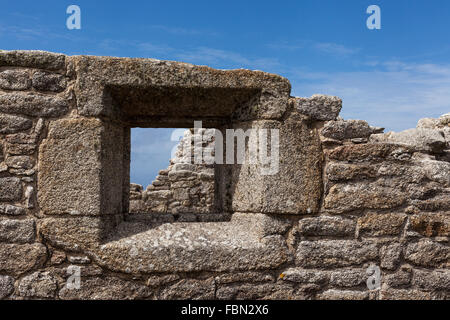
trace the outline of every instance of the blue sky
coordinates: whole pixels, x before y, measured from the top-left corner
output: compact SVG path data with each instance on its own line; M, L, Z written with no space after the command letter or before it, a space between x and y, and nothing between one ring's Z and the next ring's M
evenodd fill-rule
M317 92L343 97L342 116L346 119L363 119L374 125L397 131L415 127L417 120L424 117L436 117L450 111L450 0L408 0L370 1L360 0L228 1L59 1L3 1L0 13L0 49L36 49L60 52L70 55L82 54L130 57L148 57L189 62L225 69L241 68L256 69L283 75L291 80L293 96L309 96ZM132 180L145 185L151 181L159 169L167 166L172 146L169 130L133 129ZM66 7L75 3L81 8L82 30L68 30L66 26ZM381 30L368 30L366 26L366 7L376 3L381 9Z

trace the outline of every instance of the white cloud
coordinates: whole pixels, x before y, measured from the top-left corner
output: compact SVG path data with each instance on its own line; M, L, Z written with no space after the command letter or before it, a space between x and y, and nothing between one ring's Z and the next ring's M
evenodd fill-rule
M195 64L212 66L218 68L241 68L256 69L266 71L273 69L282 67L281 63L276 58L247 57L239 53L230 50L226 50L207 47L178 48L163 44L148 42L139 42L128 40L116 40L106 39L98 43L98 47L103 51L113 52L124 46L132 47L136 49L140 56L162 59L175 60Z
M360 49L347 47L343 45L334 43L316 43L315 42L314 47L317 51L330 55L342 57L352 55L358 52L359 50Z
M306 50L313 51L331 56L338 57L338 58L347 57L357 53L360 51L360 48L354 48L346 46L345 45L331 42L318 42L307 40L300 40L287 42L286 41L275 43L271 43L267 44L267 48L278 50L285 50L292 51L301 50L305 51Z
M373 70L352 72L317 73L307 73L297 72L291 80L293 84L293 93L297 95L306 96L316 93L321 93L340 96L343 100L343 108L340 114L346 118L354 118L367 120L374 125L383 126L390 130L403 130L415 126L418 120L425 117L436 117L450 111L450 65L426 64L413 64L394 61L378 64Z
M155 54L169 54L169 53L174 51L175 49L167 45L163 45L146 42L144 43L138 43L136 44L137 48L141 51L150 53Z
M199 64L220 65L226 64L227 65L233 65L237 68L249 68L253 69L257 68L262 69L270 69L281 65L277 59L269 58L248 58L238 53L231 51L205 47L199 47L189 50L185 50L175 53L175 57L183 61Z
M178 27L162 25L152 25L154 26L150 26L150 28L159 30L170 34L184 36L216 36L219 34L216 32L211 32L213 31L195 29L182 27Z

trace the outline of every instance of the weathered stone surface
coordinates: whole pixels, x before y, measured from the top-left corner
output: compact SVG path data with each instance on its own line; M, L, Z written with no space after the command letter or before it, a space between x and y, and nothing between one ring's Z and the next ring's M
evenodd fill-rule
M0 93L0 112L11 113L17 113L29 116L44 117L55 117L63 115L68 112L69 106L67 99L56 96L51 96L32 93Z
M444 236L450 236L450 216L445 213L443 214L433 213L431 214L424 214L414 215L410 217L408 227L408 232L412 232L417 233L423 236L429 237Z
M328 282L330 277L329 272L318 270L312 270L297 268L289 268L281 273L279 277L281 279L284 281L288 281L293 282L305 284L312 284L323 285Z
M24 67L37 68L50 70L57 71L65 69L65 55L42 51L24 51L20 50L8 51L0 50L0 66L9 66Z
M302 114L309 116L312 120L320 120L324 121L331 120L335 120L339 114L342 107L342 100L339 98L334 96L320 95L314 95L309 98L296 98L295 102L295 106L298 111Z
M430 271L414 270L413 275L412 284L422 289L427 290L440 290L450 292L450 272L447 268L447 270L438 270Z
M173 192L174 199L179 201L188 200L189 198L189 190L187 189L183 189L179 188L181 189L174 189Z
M48 138L42 143L39 153L40 170L39 175L38 195L41 208L45 213L60 214L68 213L73 214L79 214L100 213L100 177L101 165L99 157L101 144L101 136L102 124L99 120L77 119L72 120L58 120L50 124Z
M57 250L53 250L51 251L50 264L53 265L59 265L66 261L66 255L64 251Z
M241 70L232 70L228 71L216 70L202 66L194 66L189 64L149 59L125 59L121 58L80 56L67 58L75 65L75 70L78 75L76 90L78 105L81 114L85 116L112 115L114 109L112 104L108 104L103 100L104 92L113 97L116 104L121 105L125 117L135 119L132 126L138 126L139 120L142 116L164 116L171 115L180 120L172 119L172 127L187 127L192 126L191 119L202 119L206 117L234 117L243 121L256 119L280 119L286 110L291 87L288 80L279 76L257 71ZM130 95L128 90L121 90L131 84L135 87L134 94Z
M138 192L142 192L143 190L143 186L138 184L132 183L130 183L130 193L131 191Z
M198 174L199 179L203 181L209 181L214 180L214 174L204 173L202 172Z
M338 163L333 162L328 164L326 171L327 176L329 180L336 181L346 181L354 179L371 178L376 178L379 174L377 165L357 164L359 165L354 164Z
M382 134L375 134L370 137L370 141L375 142L380 142L385 143L387 142L406 145L411 147L418 151L438 153L442 152L446 146L446 142L444 136L440 131L429 129L419 129L410 129L400 132L390 132Z
M129 208L129 212L135 214L147 212L147 206L146 206L144 201L142 200L134 200L130 199Z
M437 196L431 199L422 200L422 201L417 200L413 201L414 206L422 210L435 212L436 211L449 211L450 209L450 203L448 194L445 194L441 196Z
M30 155L34 154L37 149L37 144L35 143L11 143L7 142L5 146L6 146L6 153L10 156ZM9 137L8 135L7 138Z
M65 119L51 122L48 137L40 146L39 157L38 200L44 213L49 214L96 215L122 213L122 193L123 143L123 129L107 124L95 119ZM113 145L107 150L100 151L107 145Z
M257 214L241 213L237 212L233 214L236 222L238 221L243 224L249 226L253 229L258 231L262 237L273 235L284 234L292 225L291 221L281 218L275 215Z
M23 208L16 206L4 204L0 204L0 215L4 215L17 216L24 215L26 214L26 210Z
M13 278L9 276L0 276L0 300L5 298L12 294L14 290L14 278Z
M33 74L32 81L33 88L34 88L40 91L61 92L66 88L67 84L65 77L61 75L47 72L38 71Z
M293 288L290 284L286 283L276 283L254 284L247 284L235 284L223 286L219 286L217 290L216 295L217 299L236 300L276 299L296 299L297 297Z
M377 173L378 177L382 177L381 181L389 181L392 185L409 183L413 185L413 187L417 187L419 182L426 180L427 178L423 170L423 167L421 163L416 163L394 162L387 161L377 166Z
M448 113L443 115L436 119L427 118L419 120L418 125L417 123L417 128L433 129L438 130L442 132L444 136L446 141L447 149L450 149L450 113Z
M250 271L248 272L236 272L223 274L215 277L215 282L218 284L226 284L238 282L275 282L274 276L266 272Z
M81 276L88 277L97 277L102 275L105 273L103 269L100 267L96 265L92 264L87 264L89 265L77 266L80 268L80 272ZM67 268L63 268L63 269L65 272L66 277L67 277L71 275L70 273L67 273Z
M439 161L427 160L421 162L418 164L421 168L425 174L428 179L441 183L444 186L450 186L450 162Z
M429 118L421 118L423 119L419 119L419 120L416 127L418 128L425 129L434 129L438 128L439 124L439 119Z
M363 144L368 142L368 138L353 138L349 140L351 141L351 142L355 144Z
M422 239L417 242L407 244L405 255L405 259L416 265L427 267L444 267L449 265L450 259L450 248L446 246L430 240L428 239Z
M56 293L57 289L57 281L51 273L47 272L37 272L25 277L20 281L18 289L20 296L30 298L55 298Z
M398 266L401 260L402 249L402 245L399 243L394 242L381 247L380 251L381 265L382 268L390 270L395 270Z
M5 141L11 144L31 144L36 143L39 137L40 132L34 132L34 131L29 134L27 133L19 133L11 134L7 135ZM39 122L43 126L42 122L38 121L38 124L35 126L38 127Z
M342 267L360 264L378 258L378 251L377 247L373 242L365 241L339 240L320 240L316 241L302 241L299 245L296 254L296 265L308 268L324 267L328 268L335 267Z
M35 238L35 225L34 220L30 219L22 220L0 219L0 242L19 243L32 243Z
M150 276L147 280L146 285L152 288L157 288L174 282L180 279L180 276L176 274L168 274L170 275L154 276Z
M114 217L71 217L69 218L59 217L47 218L39 220L39 229L42 236L54 246L73 251L79 251L82 249L87 249L94 248L100 245L111 231L114 224Z
M7 157L5 162L8 166L8 167L16 169L22 169L29 170L33 168L35 164L35 161L33 157L27 156L10 156L8 157Z
M373 133L377 133L383 129L371 127L366 121L360 120L339 120L337 121L332 121L326 122L322 130L321 129L321 134L326 137L338 140L352 139L357 138L367 138Z
M429 292L412 289L384 289L380 291L380 299L383 300L431 300L435 299L433 294Z
M103 276L104 272L101 268L94 264L85 265L81 266L70 264L61 264L57 265L54 265L41 271L49 272L57 281L58 285L58 289L62 289L64 285L69 283L73 285L78 284L76 279L78 275L78 270L81 277L80 280L80 285L82 286L83 281L89 278L95 277L99 277Z
M172 170L174 170L168 172L169 177L170 179L170 174L174 172L173 171L191 171L191 172L196 170L196 166L194 164L188 163L175 163Z
M162 200L166 200L170 198L172 196L173 192L169 190L159 190L155 191L147 191L144 197L149 198Z
M241 165L232 165L231 186L232 211L290 214L305 214L317 212L322 189L321 178L321 171L322 159L319 139L316 131L308 128L304 122L287 121L283 124L275 121L257 121L249 123L240 124L236 127L246 129L279 129L279 161L277 170L270 174L262 169L267 167L260 164L250 164L249 161ZM276 163L278 159L271 159ZM249 151L247 148L247 158Z
M366 281L368 277L366 273L366 269L342 269L344 270L332 271L330 277L330 285L334 287L356 287L361 285L365 285Z
M369 299L369 293L366 291L358 291L342 290L330 289L322 293L317 296L317 299L322 300L365 300Z
M443 194L445 195L445 191L439 184L432 182L427 182L419 185L409 184L404 192L408 194L411 200L410 203L415 204L415 201L418 200L427 199L435 197L436 195ZM393 185L398 185L398 181L394 181ZM446 197L449 198L450 200L450 197Z
M14 115L0 114L0 133L7 134L13 133L26 130L32 127L32 121L27 118L20 116Z
M333 186L325 197L324 208L328 211L336 214L343 213L355 210L366 209L388 209L397 207L401 205L405 202L405 194L397 189L392 188L365 182L358 182L350 184L337 184Z
M131 281L127 281L117 278L108 277L104 278L97 277L90 279L91 278L81 280L81 285L80 289L70 289L65 285L59 292L59 298L66 300L111 300L128 299L126 300L148 298L154 294L151 289L143 285Z
M322 217L307 218L301 219L298 224L297 230L299 235L304 236L340 236L338 237L354 236L356 227L356 223L352 220L338 217L320 216Z
M19 178L13 177L9 177L5 178L0 178L0 201L19 201L22 196L22 184Z
M20 274L27 272L33 269L42 265L45 261L47 256L46 247L41 244L6 244L0 243L0 272L5 272L13 275Z
M32 169L26 170L28 169L20 169L10 168L9 171L12 174L19 176L33 176L36 172L36 170ZM26 182L25 180L22 181ZM26 197L26 194L25 195Z
M399 287L406 286L410 284L412 279L412 269L408 267L403 268L402 266L401 270L398 271L392 274L385 275L382 279L387 286L390 287L394 288Z
M69 262L75 264L89 264L91 261L89 257L85 256L69 256L68 259Z
M114 238L104 244L96 250L95 255L98 263L116 271L137 273L160 272L222 271L248 271L270 269L275 269L287 261L290 255L284 240L280 235L266 235L269 228L264 228L262 223L258 223L258 219L265 219L264 215L252 213L253 223L249 224L248 219L249 214L234 214L230 222L192 223L180 223L164 224L158 227L139 233L133 230L134 226L123 222L115 232Z
M410 159L414 150L412 147L404 145L383 143L372 143L367 144L357 144L340 146L332 150L328 153L330 159L334 160L343 161L359 162L366 161L379 161L387 159L404 160Z
M0 88L6 90L26 90L31 87L31 83L28 71L24 70L6 70L1 72L0 73Z
M404 223L406 219L406 215L399 213L389 213L385 214L377 213L370 213L358 219L359 234L363 236L391 236L400 234L402 231Z
M177 300L189 300L193 299L196 300L200 299L204 300L206 299L211 300L215 298L215 287L214 278L204 280L186 279L180 280L180 281L161 290L158 298L166 300L168 299Z

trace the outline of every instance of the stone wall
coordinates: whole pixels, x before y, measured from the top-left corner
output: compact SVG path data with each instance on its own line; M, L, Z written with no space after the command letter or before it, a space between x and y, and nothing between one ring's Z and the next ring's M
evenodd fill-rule
M193 128L185 132L177 147L174 158L170 160L170 165L165 169L159 171L159 174L154 181L143 190L143 186L135 184L131 184L130 189L130 214L137 214L146 213L157 214L170 214L174 216L174 220L181 221L195 221L198 219L214 218L217 214L214 201L215 197L214 168L214 164L195 164L194 145L195 137ZM201 146L202 150L211 149L210 153L214 156L214 129L201 129L197 134L202 142ZM188 153L183 150L190 150ZM209 214L215 214L213 217Z
M450 291L450 217L450 118L448 114L438 119L421 119L417 128L397 133L387 133L360 120L342 120L338 115L342 106L340 98L318 95L307 98L290 97L290 83L282 77L261 72L241 70L223 71L181 63L142 59L74 56L32 51L0 51L0 299L448 299ZM143 194L129 179L130 127L191 127L194 120L202 120L207 128L278 128L280 132L280 170L276 176L262 176L254 165L217 165L213 168L191 167L173 162ZM366 282L375 268L380 267L381 285L370 289ZM74 268L81 271L80 287L70 286ZM210 213L228 216L216 222L199 218ZM186 198L197 200L174 205L171 199ZM173 192L167 199L157 199L156 192ZM203 193L190 192L198 186L208 186ZM198 213L195 219L179 217L194 211ZM210 200L212 181L214 185L214 201Z

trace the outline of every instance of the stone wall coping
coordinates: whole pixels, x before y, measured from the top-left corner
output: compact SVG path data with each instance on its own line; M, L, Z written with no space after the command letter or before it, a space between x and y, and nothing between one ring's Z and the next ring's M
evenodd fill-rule
M287 261L290 254L284 238L275 231L283 231L283 225L276 219L264 214L235 213L230 222L181 223L180 222L163 224L158 227L142 231L143 224L124 222L115 229L112 239L95 249L93 253L95 259L98 263L115 271L136 274L140 273L161 272L227 271L275 269Z

